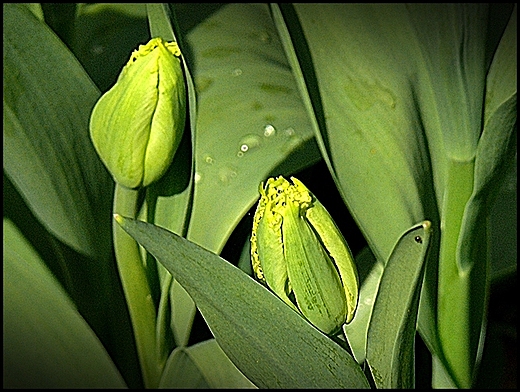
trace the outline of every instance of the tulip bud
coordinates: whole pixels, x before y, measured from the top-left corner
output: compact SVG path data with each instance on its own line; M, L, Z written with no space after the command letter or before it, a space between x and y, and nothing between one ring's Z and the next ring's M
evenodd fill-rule
M258 279L264 283L285 302L323 332L332 335L337 333L343 324L351 321L356 310L358 297L358 281L356 267L348 245L326 209L300 181L292 177L292 184L281 176L268 179L266 185L261 184L259 190L261 197L255 214L251 239L251 252L253 269Z
M184 129L186 113L186 101L184 80L180 57L181 53L175 42L166 42L159 38L153 38L145 45L140 45L138 50L133 52L114 86L99 99L92 112L90 122L90 135L97 152L117 183L128 188L135 188L148 185L157 180L165 173L171 163L180 141Z

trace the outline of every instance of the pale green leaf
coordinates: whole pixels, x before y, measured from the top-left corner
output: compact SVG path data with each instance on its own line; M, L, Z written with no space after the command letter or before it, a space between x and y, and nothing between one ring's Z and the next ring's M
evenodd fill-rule
M235 366L225 354L214 339L211 339L189 347L179 347L174 350L169 358L162 376L159 388L195 388L218 389L256 388Z
M359 366L344 349L317 330L263 286L238 269L216 255L172 233L150 224L116 216L123 228L160 261L171 272L194 299L220 346L241 372L258 387L284 388L357 388L368 387L368 383Z
M367 360L373 375L375 383L378 388L411 388L415 386L414 368L415 364L414 343L419 300L424 272L425 259L431 236L431 224L428 220L411 228L401 236L390 256L380 281L368 332L367 345Z
M256 388L236 367L229 359L222 350L214 338L186 348L186 352L201 371L211 388Z
M356 264L361 267L372 266L362 281L360 290L358 303L354 318L350 323L343 326L343 330L356 361L361 364L365 361L368 330L377 292L382 274L384 270L384 262L376 260L368 246L356 256ZM361 270L359 272L361 281Z
M197 94L197 132L195 144L195 191L192 218L188 238L215 252L220 252L235 226L258 198L258 184L269 176L277 174L290 174L314 163L319 159L319 153L313 139L313 131L299 96L298 90L266 5L256 4L228 4L191 30L187 37L187 42L191 51L191 62Z

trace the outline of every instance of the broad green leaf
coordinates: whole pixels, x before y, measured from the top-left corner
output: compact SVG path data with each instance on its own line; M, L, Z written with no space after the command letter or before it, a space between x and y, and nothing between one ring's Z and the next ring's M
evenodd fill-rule
M211 389L218 388L256 388L234 365L225 354L214 339L208 340L186 348L178 348L173 352L163 376L160 386L162 388L170 388L179 387L181 383L189 382L192 385L184 385L192 388L204 386Z
M3 338L4 388L123 388L125 384L117 369L101 343L87 323L81 316L67 295L36 253L10 220L4 220L4 251L3 255L4 267L3 277L4 285L3 297L4 301L3 318L4 333Z
M409 75L414 71L415 60L411 54L418 50L417 43L408 37L415 37L402 5L330 4L298 4L293 15L283 8L288 30L285 42L288 51L295 50L295 69L300 69L309 90L302 95L311 97L311 114L319 126L317 139L341 194L378 259L387 260L396 238L415 222L422 221L429 212L424 210L424 195L431 195L431 171L426 149L424 134L416 131L421 128L420 117L410 91ZM303 57L306 49L310 58ZM284 28L280 20L279 28ZM302 43L302 33L306 41Z
M71 53L46 25L36 18L23 6L16 4L4 4L4 173L13 184L34 216L48 232L43 238L49 241L48 252L41 257L48 266L55 265L60 270L57 276L82 315L94 330L120 367L130 385L139 385L139 377L132 366L135 353L127 312L112 259L110 212L114 184L96 154L88 136L88 119L99 92L81 66ZM41 244L40 227L34 230L24 222L17 222L32 243Z
M431 236L431 224L428 220L411 228L401 236L392 252L382 275L374 305L367 338L367 361L372 372L376 386L380 388L413 388L415 384L415 376L414 369L415 363L414 346L419 300L424 273L425 260Z
M216 255L172 233L150 224L119 216L115 217L122 227L162 263L182 285L195 301L220 346L241 372L258 387L299 388L355 388L368 387L368 383L359 366L346 351L308 323L263 286L238 269Z
M188 238L212 251L220 252L235 226L254 203L258 196L258 184L270 175L289 174L315 163L320 157L313 139L313 131L299 96L298 90L266 5L256 4L228 4L191 30L186 39L190 52L189 64L193 64L192 71L197 92L197 131L195 143L195 189L192 218Z
M112 189L112 182L98 158L88 137L88 122L90 111L100 94L77 61L56 36L24 7L16 4L4 4L4 169L23 197L31 210L49 231L77 251L93 258L110 256L110 236L108 211Z
M512 131L516 118L513 108L516 97L509 88L514 84L511 76L505 76L505 83L493 77L493 64L487 81L486 76L490 64L502 63L500 75L511 75L512 64L503 65L516 56L508 53L515 44L505 33L495 60L493 55L506 23L490 23L488 5L446 4L381 5L341 4L320 5L298 4L293 7L282 6L283 15L273 8L288 56L296 73L300 72L299 85L317 133L318 142L339 189L377 257L385 260L396 237L414 222L429 219L437 229L443 221L440 241L433 244L421 302L421 332L430 348L444 361L457 385L469 387L477 354L486 298L486 247L483 217L489 212L484 203L467 204L474 190L479 193L479 187L493 187L500 178L498 167L516 148ZM483 109L490 101L496 109L500 132L488 132L487 138L482 128L486 115ZM462 339L450 339L454 345L441 347L437 334L437 317L444 318L445 336L466 336ZM450 311L455 297L465 311L455 315ZM460 359L447 361L441 350L450 351ZM476 264L471 277L456 277L466 273L472 264ZM487 152L480 153L482 166L477 168L476 159L479 149ZM442 253L440 270L436 267L438 251ZM479 170L485 184L475 183ZM437 305L437 297L445 302ZM503 106L501 99L509 98Z

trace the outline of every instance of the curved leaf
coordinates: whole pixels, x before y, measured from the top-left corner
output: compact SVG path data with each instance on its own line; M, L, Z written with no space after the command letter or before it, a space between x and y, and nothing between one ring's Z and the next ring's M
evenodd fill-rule
M301 316L286 305L280 299L240 270L214 254L172 233L151 224L115 216L122 227L161 262L183 286L195 301L220 346L237 367L258 387L283 388L357 388L368 387L368 383L359 366L347 352L304 320Z
M256 388L234 365L227 357L214 339L211 339L186 348L178 348L173 352L165 370L161 381L160 388L171 388L178 387L188 379L189 385L183 384L187 387L194 388L204 386L208 388Z
M200 370L187 354L184 347L176 347L170 355L167 361L163 372L161 376L161 380L159 384L159 388L172 388L195 389L209 389L209 385Z
M104 258L110 255L110 227L106 212L110 209L112 182L96 154L88 136L88 121L90 113L99 93L78 62L55 35L25 7L14 4L4 4L4 169L23 197L34 214L46 228L61 240L82 254L95 258L100 256Z
M415 383L414 372L414 342L419 301L424 271L425 260L431 236L431 224L428 220L413 227L403 234L397 243L385 267L379 286L368 331L367 346L367 361L372 372L376 386L380 388L413 388Z
M297 87L277 36L266 5L256 4L228 4L189 32L186 40L192 53L191 62L197 94L198 111L195 150L195 191L192 217L188 238L212 251L220 252L235 226L258 198L258 184L269 176L276 174L289 174L312 164L321 158L313 140L313 132L300 99Z
M11 222L4 219L4 290L3 294L4 302L3 318L4 334L3 338L4 346L3 354L4 366L4 388L118 388L125 387L124 381L100 341L76 309L74 305L39 257Z
M361 288L359 294L359 299L354 318L350 323L343 326L343 330L354 357L359 364L363 364L366 358L367 336L374 305L381 277L384 270L384 262L376 260L368 246L356 256L356 264L365 267L371 266L370 270L362 282Z

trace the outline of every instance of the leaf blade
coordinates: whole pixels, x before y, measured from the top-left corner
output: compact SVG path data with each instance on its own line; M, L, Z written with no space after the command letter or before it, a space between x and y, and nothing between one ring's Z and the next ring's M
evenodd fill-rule
M349 354L313 327L272 293L238 269L214 254L161 228L145 223L121 217L116 217L121 226L160 261L178 280L194 299L223 350L241 371L258 387L368 387L368 383L357 364Z
M421 291L426 255L430 241L431 224L428 220L411 228L400 237L383 271L370 322L367 340L367 361L374 376L374 380L378 388L414 388L414 341L419 301L419 295Z
M117 388L126 387L123 379L101 343L58 283L26 240L9 220L4 219L4 369L4 387L27 388Z

